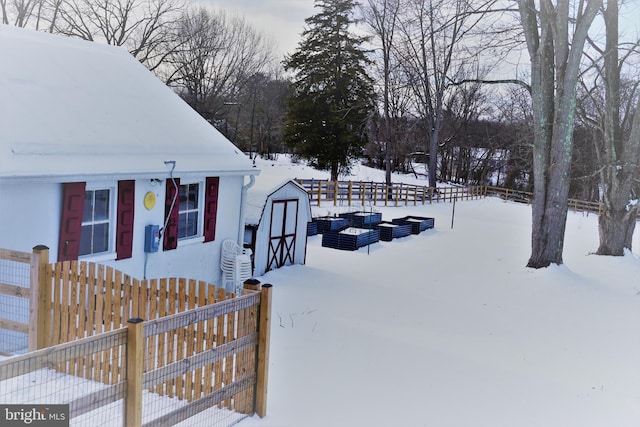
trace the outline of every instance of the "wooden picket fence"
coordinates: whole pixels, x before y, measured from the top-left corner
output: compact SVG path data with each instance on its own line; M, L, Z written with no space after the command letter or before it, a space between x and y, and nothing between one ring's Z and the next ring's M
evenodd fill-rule
M112 268L87 262L71 261L48 264L48 248L36 247L32 258L31 310L34 314L33 341L40 350L0 363L0 381L45 366L66 374L80 377L111 387L100 392L100 396L84 396L73 401L71 418L131 395L140 398L125 404L125 426L140 425L139 414L142 403L142 387L155 394L189 401L190 405L154 421L155 425L171 425L187 418L193 408L205 409L214 406L246 414L265 415L268 360L270 305L270 284L260 288L258 281L250 281L242 295L236 295L206 282L179 278L137 280ZM139 369L132 369L134 352L140 354L141 365ZM25 364L9 369L5 367L11 361Z

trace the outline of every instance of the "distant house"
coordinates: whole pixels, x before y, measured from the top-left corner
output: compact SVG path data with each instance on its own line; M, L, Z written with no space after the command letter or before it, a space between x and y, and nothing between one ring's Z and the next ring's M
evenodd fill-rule
M221 276L220 259L221 241L231 238L241 244L244 222L242 215L247 179L258 173L248 158L127 52L121 48L0 25L0 176L0 247L29 252L35 245L44 244L50 248L51 261L83 259L109 265L137 278L176 276L188 277L217 283Z
M304 264L306 260L307 234L307 225L312 219L309 195L303 187L293 180L288 180L274 187L269 187L267 182L262 182L258 179L254 187L249 190L248 195L245 235L245 247L252 248L254 263L254 276L261 276L266 272L286 265L299 264Z

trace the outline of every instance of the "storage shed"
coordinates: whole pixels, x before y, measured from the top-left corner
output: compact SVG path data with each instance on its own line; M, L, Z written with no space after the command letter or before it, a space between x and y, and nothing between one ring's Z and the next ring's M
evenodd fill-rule
M293 180L288 180L277 186L264 191L264 187L268 187L268 182L261 182L256 178L256 185L249 190L247 198L247 208L245 224L245 246L253 250L254 276L260 276L268 271L288 265L297 264L304 264L306 259L307 225L312 219L310 203L308 194L303 187Z

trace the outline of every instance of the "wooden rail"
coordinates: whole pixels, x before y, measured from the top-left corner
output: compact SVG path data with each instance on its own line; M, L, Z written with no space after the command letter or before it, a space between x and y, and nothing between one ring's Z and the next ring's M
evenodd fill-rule
M26 277L22 277L29 283L29 287L22 286L11 283L2 283L0 280L0 295L6 295L29 300L29 319L28 323L20 322L10 319L0 318L0 328L11 331L28 334L28 346L29 350L34 350L38 348L37 322L38 314L36 310L40 296L38 292L39 287L38 284L41 273L40 266L40 254L37 246L32 253L23 252L4 249L0 249L0 260L16 263L22 267L17 268L22 271ZM45 259L48 263L48 255Z
M505 200L515 201L530 204L533 198L533 193L524 191L510 189L499 187L487 186L484 191L487 196L495 196L500 197ZM585 201L571 198L568 201L568 208L577 212L592 212L597 214L601 214L603 209L603 204L600 202Z
M46 368L51 368L69 375L86 378L93 366L107 360L106 371L97 377L92 376L88 379L106 384L100 390L86 394L81 386L76 389L77 395L69 397L66 393L54 394L70 404L70 417L75 418L118 401L123 401L122 424L128 427L142 426L143 389L158 394L186 400L190 402L143 425L173 425L214 406L248 415L255 413L262 417L266 416L266 404L267 370L271 309L271 285L258 286L257 290L244 291L242 295L161 318L147 321L137 318L130 319L126 326L10 358L0 362L0 382ZM166 363L168 355L176 355L170 363ZM161 347L161 337L170 337ZM252 282L251 289L256 289L256 281ZM36 388L43 384L32 384Z
M491 186L446 186L438 187L436 191L426 186L419 186L414 184L394 183L388 188L385 183L369 181L336 181L304 179L295 180L304 187L308 193L312 204L319 206L327 203L336 206L346 206L371 204L375 206L403 206L442 202L451 202L455 200L466 200L477 199L489 196L495 196L507 200L530 204L533 196L531 192ZM602 213L602 203L586 201L575 199L569 199L568 206L572 210L582 212L593 212L598 214Z
M467 187L459 186L440 187L435 191L427 186L421 186L413 184L395 183L389 187L385 183L362 181L335 181L304 179L295 180L304 187L308 193L312 204L320 206L324 203L328 203L334 206L342 206L363 205L369 202L375 206L405 206L447 201L476 199L484 196L482 186L471 186Z

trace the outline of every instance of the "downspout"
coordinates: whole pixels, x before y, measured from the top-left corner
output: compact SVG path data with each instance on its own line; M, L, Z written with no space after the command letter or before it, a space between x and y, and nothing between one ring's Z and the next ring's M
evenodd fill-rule
M238 245L242 248L244 244L245 216L245 209L247 194L247 190L251 188L255 183L255 178L254 174L249 176L250 181L242 187L241 196L239 221L238 242L237 240Z

